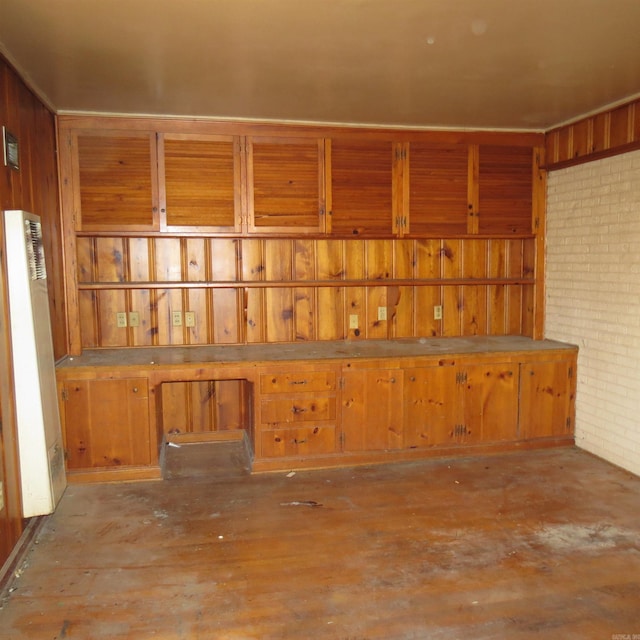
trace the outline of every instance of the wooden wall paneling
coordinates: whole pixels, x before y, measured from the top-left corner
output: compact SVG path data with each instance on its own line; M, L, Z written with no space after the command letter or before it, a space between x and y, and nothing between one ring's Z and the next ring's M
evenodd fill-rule
M185 279L189 282L205 282L210 279L210 274L207 272L210 262L208 254L209 248L208 240L204 238L195 238L189 237L184 239L183 244L183 270L185 274Z
M350 236L367 236L379 234L389 235L393 230L394 204L392 200L393 184L394 144L388 141L341 138L333 138L331 142L331 197L330 230L332 234Z
M463 287L462 294L463 298L462 319L461 319L463 335L486 335L488 328L488 310L487 287L483 284L477 285L467 285ZM487 277L487 270L489 243L484 239L464 239L462 243L462 277L469 279L483 279Z
M609 130L609 139L610 147L615 148L629 143L633 141L633 103L628 103L610 111Z
M573 128L569 126L558 129L558 141L557 162L563 162L572 158L573 140Z
M344 323L347 328L347 339L366 339L370 337L368 331L371 323L371 319L368 313L368 301L366 288L361 286L350 286L345 289L345 316ZM357 327L351 325L351 316L357 316Z
M416 335L415 308L415 294L414 287L410 286L391 286L387 288L387 298L389 333L389 338L402 338L413 337Z
M116 131L98 131L85 130L72 132L71 151L77 158L77 174L74 184L76 202L77 228L84 230L119 230L126 228L132 231L155 230L159 229L158 206L158 193L156 141L154 132Z
M415 335L414 308L414 290L412 286L389 286L387 290L387 297L389 328L390 337L411 337ZM416 266L416 241L405 239L392 240L393 258L393 270L392 277L396 279L414 281L414 274Z
M479 151L479 211L478 232L484 234L531 233L532 205L533 192L532 173L533 151L528 147L509 147L493 145L481 145Z
M316 257L316 272L318 280L342 280L345 276L345 267L343 259L345 254L345 241L336 239L321 239L314 242Z
M366 241L358 240L349 240L344 242L342 246L344 251L343 263L344 265L344 280L361 280L365 279L366 267Z
M294 340L294 296L292 287L268 287L265 292L266 342L290 342ZM265 273L265 281L291 281L293 277L293 263L294 257L292 241L287 239L266 239L264 243Z
M126 243L124 238L99 237L95 239L95 260L96 264L95 271L97 282L106 283L120 283L125 281L128 270L127 265L127 260Z
M296 287L293 292L294 298L294 334L295 340L303 340L307 341L316 340L318 316L316 312L316 302L315 287ZM295 281L308 281L316 279L315 242L307 239L298 239L293 242L293 276Z
M559 152L559 140L560 134L558 129L548 132L545 136L545 151L546 163L553 164L558 162Z
M575 158L584 156L593 151L594 147L594 135L593 120L591 117L577 122L574 124L572 134L572 145L571 156Z
M76 253L77 279L79 283L90 283L97 280L96 269L95 238L78 237L76 244Z
M178 325L174 325L173 320L173 311L182 313L182 323L184 318L183 299L182 290L178 289L168 288L166 289L155 289L155 304L157 335L158 344L163 346L167 345L180 345L184 344L184 324Z
M522 327L523 297L521 285L508 285L507 290L507 334L520 334ZM524 256L523 251L524 241L521 239L508 240L508 272L507 274L509 278L522 278L524 274L523 260Z
M317 297L317 309L316 328L318 340L342 340L351 337L352 329L348 329L349 325L348 318L349 310L346 304L346 289L342 287L321 287L317 288L316 299Z
M324 231L324 140L304 138L270 138L248 137L247 142L247 177L248 227L250 232L281 233L319 233Z
M411 142L408 156L409 170L409 234L414 235L447 236L466 233L468 220L468 193L469 153L468 146L463 144L440 144L421 142Z
M190 432L208 432L216 430L216 383L213 381L196 381L188 384L190 405L189 409L191 416L189 428Z
M239 266L242 251L241 246L243 242L249 243L251 241L245 241L238 239L216 238L210 238L208 242L210 261L210 278L214 281L223 281L234 282L240 279Z
M192 425L188 399L188 392L189 388L192 383L186 382L165 382L160 385L162 413L162 421L163 433L166 435L190 432Z
M137 313L139 322L138 326L132 326L129 320L129 344L132 346L154 346L154 342L155 334L151 310L152 306L151 290L147 289L136 289L128 291L128 311Z
M246 429L249 427L245 408L249 406L248 402L247 391L248 382L241 380L215 381L215 413L214 417L215 429L219 431Z
M591 148L590 150L592 153L604 151L610 148L609 112L603 112L595 115L590 119L592 123L592 137ZM577 143L575 139L576 135L575 128L578 123L574 127L574 145Z
M241 208L241 175L240 140L238 136L159 133L158 138L159 192L160 206L160 228L175 231L214 231L218 233L241 232L242 213Z
M416 337L435 337L443 335L443 319L438 320L434 319L434 306L439 305L443 305L443 287L439 286L427 286L423 285L414 287L414 318L415 326L414 333Z
M367 323L367 339L390 338L389 322L390 316L386 286L367 287L366 293ZM386 239L372 240L365 241L365 277L368 282L382 282L389 279L393 274L393 241ZM381 319L381 315L386 316Z
M463 289L458 285L445 285L442 289L442 336L453 336L462 335ZM460 279L462 276L463 262L462 240L450 239L443 241L440 253L442 266L441 272L443 280L452 279Z
M124 347L128 346L128 332L126 327L118 327L116 322L118 313L126 313L128 308L125 290L104 289L96 291L96 304L98 316L98 344L95 346L104 347Z
M154 280L161 282L169 281L178 282L184 280L183 267L183 239L176 237L165 238L157 237L153 241L153 250L152 257L154 266L153 271Z
M247 309L247 320L244 319L245 301L244 293L247 289L230 288L232 289L215 289L211 291L210 318L212 343L217 344L229 344L240 343L244 341L243 326L247 325L247 333L250 327L253 340L246 341L262 341L254 339L256 335L261 336L262 325L249 327L250 323L256 324L254 318L261 319L262 295L261 290L251 290L251 310Z
M185 342L188 344L207 344L211 343L209 332L210 307L211 301L208 288L190 288L185 290L184 294L186 298L185 305L185 313L190 312L194 314L194 325L190 327L185 314L183 320L186 337Z
M367 324L367 339L387 339L390 337L389 322L389 318L380 318L380 313L387 314L389 310L388 307L387 290L387 286L370 286L365 288L366 294Z
M150 240L145 237L131 237L127 238L128 268L128 279L132 282L146 282L151 280L150 255Z
M266 342L265 321L264 290L246 287L243 293L243 310L245 334L246 341L250 343ZM243 281L264 281L265 266L263 248L263 241L258 239L242 240L241 271Z
M526 270L525 275L534 279L533 290L533 309L531 318L525 318L532 323L531 331L528 335L536 339L543 339L545 334L545 307L546 299L545 292L546 234L547 171L543 169L545 162L545 147L535 147L534 152L533 175L533 195L532 206L534 239L524 239L524 245L529 247L532 256L526 260L533 267L532 271Z
M490 335L505 335L507 332L507 303L506 292L507 286L503 284L494 284L487 287L487 311L488 324L487 333ZM500 279L507 277L507 241L503 239L491 239L489 242L488 255L487 274L489 278Z
M632 104L630 116L632 120L632 142L640 142L640 98Z
M100 346L98 326L98 301L97 292L93 290L82 290L78 292L78 306L77 304L78 316L82 319L79 328L79 336L80 341L79 350L89 348L94 348Z

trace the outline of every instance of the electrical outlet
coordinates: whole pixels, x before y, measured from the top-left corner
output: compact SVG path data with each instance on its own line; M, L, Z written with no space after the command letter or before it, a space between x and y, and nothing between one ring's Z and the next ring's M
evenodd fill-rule
M129 314L128 319L130 328L131 327L138 327L140 324L139 312L135 311L130 311Z
M118 328L123 328L127 327L127 313L125 312L120 312L116 313L116 323Z
M187 327L195 327L195 312L191 311L187 311L184 315L185 325Z
M349 317L349 328L352 329L357 329L359 324L358 318L358 314L351 314Z
M180 311L173 311L172 314L172 324L174 327L178 327L182 326L182 312Z
M378 313L377 315L378 321L386 321L387 319L387 308L384 306L379 306L378 309Z
M434 316L434 320L441 320L442 318L442 306L440 305L435 305L433 309Z

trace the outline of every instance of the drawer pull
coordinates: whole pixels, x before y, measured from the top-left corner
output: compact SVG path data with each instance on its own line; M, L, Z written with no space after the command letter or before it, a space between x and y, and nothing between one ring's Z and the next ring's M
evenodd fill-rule
M305 385L307 384L307 380L301 380L299 381L290 381L290 384L293 385Z
M307 442L306 439L300 439L302 440L294 439L294 444L303 444Z
M304 412L308 409L302 407L298 407L294 405L292 408L292 413L297 414L299 414Z

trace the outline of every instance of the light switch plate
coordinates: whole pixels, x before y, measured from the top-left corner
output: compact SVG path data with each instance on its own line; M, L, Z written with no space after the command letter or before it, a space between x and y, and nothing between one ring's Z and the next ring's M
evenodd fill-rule
M358 314L351 314L349 317L349 328L352 329L357 329L359 324L358 318Z

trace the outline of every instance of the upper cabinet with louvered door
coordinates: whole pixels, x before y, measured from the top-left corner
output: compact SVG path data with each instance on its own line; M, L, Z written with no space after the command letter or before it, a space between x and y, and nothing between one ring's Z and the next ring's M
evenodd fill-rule
M409 191L408 213L404 225L404 235L421 236L448 237L465 234L471 231L469 227L470 212L472 208L471 199L472 179L469 175L470 153L468 145L462 144L445 144L410 142L408 155Z
M333 139L327 147L328 184L327 205L329 212L327 223L327 231L333 235L350 236L388 236L397 231L397 222L395 218L394 187L394 177L395 147L392 142L371 140Z
M72 155L77 159L74 168L74 207L76 215L76 229L84 231L158 230L156 151L155 134L151 132L79 131L71 136Z
M284 234L324 233L324 140L312 138L284 138L248 137L247 142L247 175L248 229L249 233L280 233Z
M162 230L194 232L236 233L241 230L241 173L240 138L236 136L184 134L167 134L158 134L160 210L160 225Z
M478 188L479 192L478 223L478 233L495 235L532 233L533 169L533 152L531 147L479 145L479 169Z

